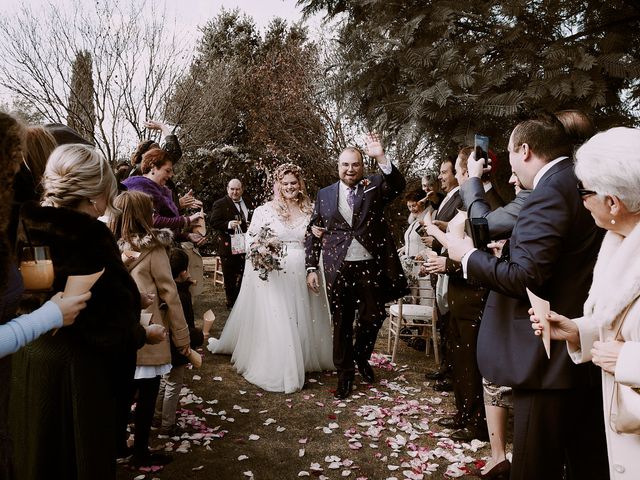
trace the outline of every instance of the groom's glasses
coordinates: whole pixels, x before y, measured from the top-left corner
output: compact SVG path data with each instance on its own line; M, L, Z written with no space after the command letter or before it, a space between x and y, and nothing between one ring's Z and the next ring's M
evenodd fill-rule
M585 189L584 186L580 180L577 185L577 189L578 193L582 199L583 200L588 197L593 195L597 195L597 192L593 190Z

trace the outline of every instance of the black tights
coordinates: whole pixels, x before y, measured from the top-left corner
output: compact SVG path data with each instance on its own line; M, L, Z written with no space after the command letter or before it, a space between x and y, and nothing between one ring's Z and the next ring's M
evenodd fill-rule
M146 455L149 450L149 440L152 422L155 409L156 399L158 395L160 383L160 375L153 378L143 379L136 379L135 384L138 394L136 405L134 420L135 424L134 451L134 455Z

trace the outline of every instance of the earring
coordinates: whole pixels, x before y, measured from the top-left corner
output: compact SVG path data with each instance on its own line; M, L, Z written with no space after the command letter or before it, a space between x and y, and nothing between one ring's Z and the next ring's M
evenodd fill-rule
M614 220L613 217L610 221L611 224L614 225L616 224L615 218Z

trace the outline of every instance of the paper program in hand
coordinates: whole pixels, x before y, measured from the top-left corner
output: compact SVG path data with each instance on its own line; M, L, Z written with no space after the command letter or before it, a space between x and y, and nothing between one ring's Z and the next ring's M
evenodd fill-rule
M76 275L68 277L63 294L63 296L74 296L81 295L89 291L104 272L104 267L101 271L87 275Z
M547 301L542 299L537 296L527 288L526 290L535 315L539 318L542 326L542 340L548 358L550 358L550 327L546 316L550 311L550 303Z

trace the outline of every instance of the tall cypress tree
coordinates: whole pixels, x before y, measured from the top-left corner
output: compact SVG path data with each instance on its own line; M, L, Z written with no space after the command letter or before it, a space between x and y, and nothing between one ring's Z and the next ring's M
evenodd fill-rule
M68 126L76 130L87 140L94 142L94 131L96 120L94 97L94 86L92 72L92 57L89 51L84 50L77 53L72 67L72 71L67 122Z

